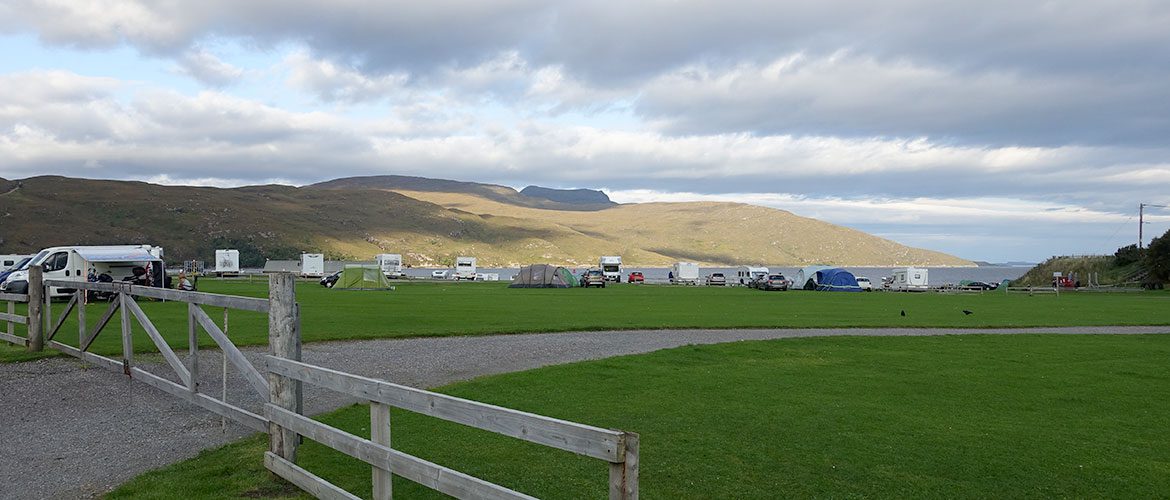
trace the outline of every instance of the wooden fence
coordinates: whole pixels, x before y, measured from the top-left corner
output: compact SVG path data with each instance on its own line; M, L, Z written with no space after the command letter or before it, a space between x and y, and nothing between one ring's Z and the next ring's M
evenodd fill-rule
M16 315L15 304L29 302L29 296L26 294L18 294L0 293L0 302L7 302L6 312L0 312L0 321L7 324L5 331L0 332L0 340L6 341L24 347L28 345L27 332L25 337L19 336L16 329L17 324L28 326L28 315Z
M296 276L288 273L269 274L269 299L263 299L135 286L127 284L41 280L41 268L31 268L29 295L0 294L0 300L29 303L28 316L15 316L11 304L0 320L28 324L27 340L7 333L2 339L26 344L30 350L40 350L42 337L49 347L124 374L252 429L269 434L269 449L263 457L266 468L318 498L359 498L295 464L300 435L371 464L373 476L373 499L391 499L391 480L394 474L457 498L525 499L529 496L391 448L389 407L395 407L609 462L609 498L614 499L638 498L639 436L634 433L600 428L509 409L350 374L301 362L300 319L295 297ZM199 388L198 330L206 332L266 404L261 415L203 393ZM371 439L360 437L303 416L300 385L304 382L370 401ZM254 366L202 309L207 306L268 313L269 349L261 367ZM187 355L185 360L175 352L136 301L143 298L187 303ZM131 315L144 330L180 383L170 380L134 366ZM89 352L96 338L119 312L121 316L122 359L115 359ZM87 325L85 304L88 293L99 293L109 299L109 304L95 325ZM78 318L78 345L71 346L54 339L71 313ZM71 291L71 297L54 321L49 287Z

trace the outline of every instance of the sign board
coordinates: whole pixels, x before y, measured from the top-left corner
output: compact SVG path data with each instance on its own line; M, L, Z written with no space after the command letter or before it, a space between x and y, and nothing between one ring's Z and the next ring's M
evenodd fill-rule
M1056 278L1062 277L1062 272L1053 272L1053 277Z

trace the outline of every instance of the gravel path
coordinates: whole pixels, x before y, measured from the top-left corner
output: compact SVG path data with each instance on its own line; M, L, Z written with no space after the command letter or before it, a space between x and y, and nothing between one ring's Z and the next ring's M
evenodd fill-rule
M230 421L224 429L218 416L116 373L69 358L60 358L0 365L0 498L92 498L143 472L194 456L201 450L217 447L250 433ZM755 330L670 330L566 333L334 342L305 345L302 359L309 363L417 387L432 387L485 375L523 370L547 365L653 351L682 345L796 337L1054 333L1063 334L1123 334L1170 333L1170 327L1078 327L1070 328L984 329L777 329ZM200 358L200 384L205 392L219 397L222 385L220 352L203 351ZM305 413L315 414L354 402L337 394L305 386ZM259 412L260 398L229 366L228 400ZM139 366L173 380L160 356L139 358ZM247 348L244 353L253 360L263 354L259 348Z

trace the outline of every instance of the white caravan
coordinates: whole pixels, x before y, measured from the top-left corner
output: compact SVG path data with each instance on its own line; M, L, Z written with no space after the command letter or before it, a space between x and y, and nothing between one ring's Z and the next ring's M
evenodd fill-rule
M377 254L375 257L375 262L387 278L395 278L404 277L402 270L402 256L399 254Z
M689 284L693 285L698 284L699 278L699 266L697 263L683 262L678 262L671 267L670 283L675 284Z
M23 259L31 256L32 255L16 254L5 254L0 256L0 271L6 270L18 264Z
M762 278L766 278L769 273L769 269L766 267L740 266L737 271L736 277L740 285L747 285L754 280Z
M621 282L622 268L622 260L620 256L601 256L599 260L599 267L603 273L605 281Z
M28 289L28 266L41 265L44 280L86 281L90 279L107 282L118 282L127 281L137 284L160 287L165 284L165 267L162 260L163 248L149 245L118 245L114 246L80 246L52 247L41 250L19 270L12 273L0 286L0 291L24 294ZM72 292L62 288L50 287L49 294L54 297L67 296Z
M219 276L230 275L238 275L240 271L239 262L239 251L234 249L217 249L215 252L215 274Z
M302 253L301 274L304 277L322 277L324 274L324 261L323 254L315 253Z
M925 291L929 289L928 273L928 269L924 268L906 267L908 268L894 269L889 286L889 290L906 291Z
M455 280L475 280L477 272L477 260L473 257L465 257L461 256L456 258L454 277Z

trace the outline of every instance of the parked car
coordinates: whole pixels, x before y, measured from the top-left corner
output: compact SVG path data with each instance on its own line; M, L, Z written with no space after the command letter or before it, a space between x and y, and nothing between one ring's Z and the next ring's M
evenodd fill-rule
M642 272L631 272L628 276L627 283L644 283L645 280Z
M29 262L33 257L25 257L14 264L8 268L0 272L0 283L2 283L6 280L9 275L19 270L22 270L23 266Z
M325 276L320 279L319 282L321 285L327 288L333 288L338 280L342 272L340 270Z
M857 277L856 280L860 289L864 291L872 291L873 288L870 279L867 277Z
M781 274L770 274L764 280L760 282L757 288L767 291L772 290L776 290L787 291L790 285L790 281Z
M595 286L604 288L606 284L605 275L601 270L594 269L586 272L581 281L581 286L586 287Z
M448 276L448 270L434 270L431 274L431 278L436 279L446 279Z
M706 285L711 286L726 286L726 277L721 273L713 273L708 275L706 279Z
M998 288L998 283L990 283L979 281L971 281L971 282L961 285L962 288L973 290L994 290Z

